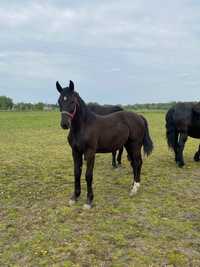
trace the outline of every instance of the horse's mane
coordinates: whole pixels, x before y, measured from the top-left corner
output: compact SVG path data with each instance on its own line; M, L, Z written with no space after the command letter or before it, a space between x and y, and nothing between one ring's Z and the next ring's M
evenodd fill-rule
M79 109L79 115L80 115L82 120L85 121L91 120L95 118L95 114L92 112L90 110L87 106L83 99L80 96L77 92L74 92L74 94L76 97L78 101Z

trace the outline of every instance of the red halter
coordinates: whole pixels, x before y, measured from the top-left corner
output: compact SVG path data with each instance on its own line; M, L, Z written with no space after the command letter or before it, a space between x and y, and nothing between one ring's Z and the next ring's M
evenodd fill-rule
M71 119L72 121L76 113L77 108L76 110L76 103L75 106L73 113L72 113L65 111L60 112L63 114L67 114Z
M79 104L76 98L75 99L75 107L73 113L71 113L67 111L63 111L60 113L65 114L67 114L70 118L71 120L71 122L76 114L77 109L77 105L79 105Z

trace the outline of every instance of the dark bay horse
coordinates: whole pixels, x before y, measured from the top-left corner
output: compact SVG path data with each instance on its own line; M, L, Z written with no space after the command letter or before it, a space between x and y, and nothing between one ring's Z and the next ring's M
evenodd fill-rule
M87 105L91 111L99 115L107 115L115 112L122 111L123 111L123 108L118 105L101 105L94 103L90 103ZM112 152L112 165L115 169L116 167L121 165L121 161L123 150L123 146L119 149L117 157L118 166L117 164L116 161L116 156L117 152L116 151Z
M167 140L169 147L173 149L175 154L175 160L176 164L180 167L184 166L183 150L188 137L189 136L193 138L200 138L200 103L186 102L188 103L178 103L168 110L166 117L166 134ZM194 158L195 162L200 160L200 146L195 154Z
M95 153L109 153L117 150L124 146L126 148L132 168L134 178L130 195L137 193L140 185L140 176L142 164L142 160L141 149L143 145L144 154L150 155L153 149L153 144L149 134L148 123L144 117L132 112L121 111L104 116L100 116L90 111L86 104L81 98L78 93L74 91L74 84L71 80L68 87L62 88L60 84L56 82L57 89L60 94L58 101L61 113L61 127L64 129L70 129L68 137L68 141L72 149L72 153L74 164L74 175L75 179L74 186L74 192L70 200L69 205L74 204L78 199L81 193L81 184L80 180L82 171L83 155L85 156L86 160L86 176L85 174L87 185L87 204L84 205L85 208L92 208L93 194L92 184L93 178L93 171L95 159Z

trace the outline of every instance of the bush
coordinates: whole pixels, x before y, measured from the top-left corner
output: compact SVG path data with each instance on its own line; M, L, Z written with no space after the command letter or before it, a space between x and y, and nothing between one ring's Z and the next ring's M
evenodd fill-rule
M11 98L4 96L0 96L0 110L7 110L12 109L13 105L13 100Z

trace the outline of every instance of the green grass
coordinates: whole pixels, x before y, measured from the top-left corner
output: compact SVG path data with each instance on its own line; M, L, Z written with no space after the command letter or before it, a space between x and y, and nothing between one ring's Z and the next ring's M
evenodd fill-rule
M140 192L134 197L130 198L128 194L132 179L131 170L125 154L123 158L123 167L116 170L111 169L111 154L97 155L94 173L94 181L95 205L92 210L85 211L82 207L86 199L86 189L84 176L82 176L82 195L80 201L73 207L68 207L68 201L73 189L73 170L71 152L66 140L67 133L59 128L60 114L55 112L34 112L20 113L0 112L0 262L0 266L92 266L193 266L200 266L200 165L193 161L193 156L198 144L198 140L189 139L186 146L185 155L186 166L182 169L176 168L172 153L168 150L165 139L164 112L145 112L145 116L149 122L155 146L155 150L151 157L144 159Z

